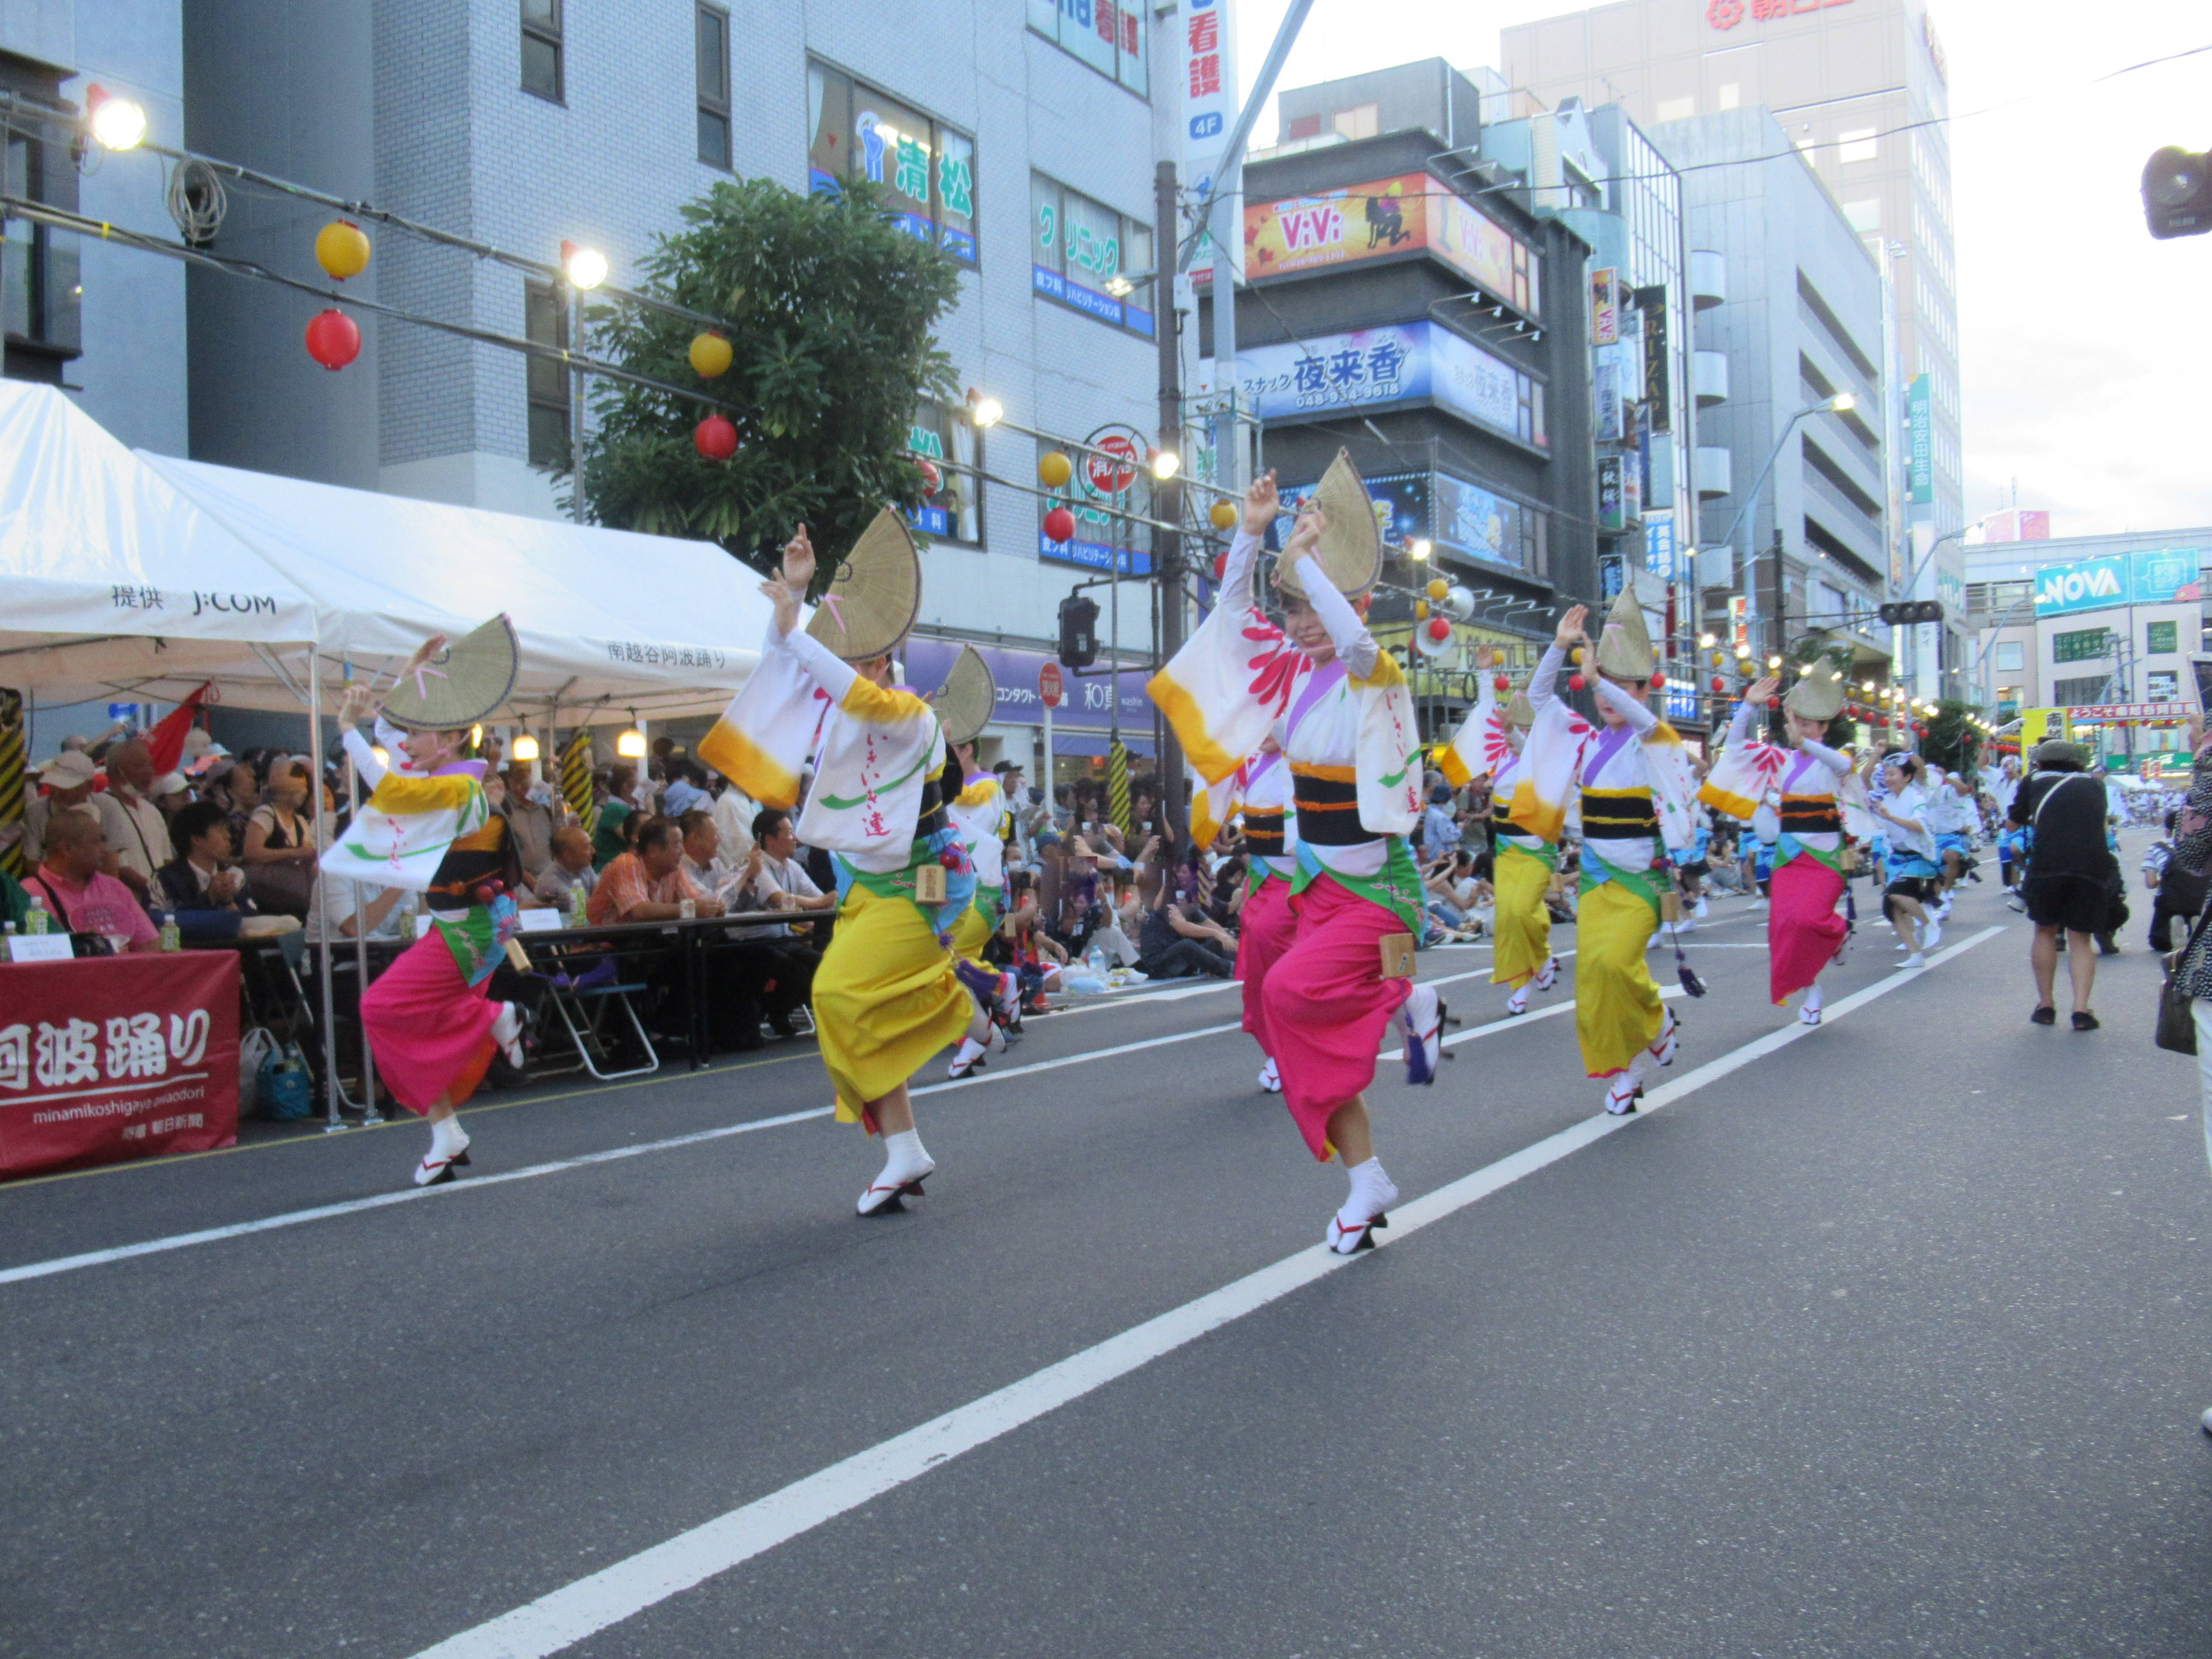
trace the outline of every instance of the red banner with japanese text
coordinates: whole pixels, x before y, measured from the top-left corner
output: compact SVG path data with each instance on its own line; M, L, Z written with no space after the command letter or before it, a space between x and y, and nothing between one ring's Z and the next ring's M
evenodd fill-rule
M230 951L126 955L51 963L0 964L0 1178L223 1146L235 1142L238 1120L239 960Z

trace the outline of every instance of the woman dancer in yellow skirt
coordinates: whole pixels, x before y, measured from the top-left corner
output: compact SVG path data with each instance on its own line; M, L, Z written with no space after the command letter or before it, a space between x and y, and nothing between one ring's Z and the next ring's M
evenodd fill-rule
M1003 1043L957 973L949 933L973 898L974 871L957 832L947 824L937 787L946 750L938 716L925 699L892 684L891 654L920 609L920 564L903 523L888 509L866 531L805 629L797 625L816 559L804 526L784 550L781 574L762 586L776 609L759 667L700 745L700 757L765 805L792 806L811 755L813 781L797 826L802 840L834 854L841 902L834 935L813 979L813 1013L840 1121L857 1121L884 1141L885 1164L855 1206L863 1217L896 1212L935 1169L915 1130L908 1080L933 1055L966 1034Z
M1503 709L1494 696L1511 684L1503 673L1491 678L1492 659L1486 647L1478 658L1479 701L1440 757L1440 768L1455 789L1486 774L1492 798L1494 921L1493 983L1511 987L1506 1006L1509 1016L1525 1013L1530 993L1549 991L1556 982L1560 966L1550 946L1550 916L1545 898L1558 864L1557 824L1547 837L1534 823L1535 793L1523 767L1524 744L1539 715L1536 704L1528 694L1516 690ZM1549 719L1587 727L1553 694L1548 681L1535 681Z
M1646 963L1646 945L1658 926L1668 879L1658 812L1686 810L1689 791L1678 737L1647 706L1657 664L1633 590L1623 590L1594 650L1583 630L1587 611L1579 605L1568 611L1536 672L1536 695L1553 687L1571 646L1580 640L1597 672L1592 684L1604 727L1536 729L1524 753L1534 780L1538 823L1564 817L1565 793L1556 781L1569 777L1579 788L1584 850L1577 930L1577 1024L1586 1072L1606 1083L1604 1108L1615 1115L1633 1112L1649 1066L1672 1065L1676 1054L1680 1022L1664 1007Z

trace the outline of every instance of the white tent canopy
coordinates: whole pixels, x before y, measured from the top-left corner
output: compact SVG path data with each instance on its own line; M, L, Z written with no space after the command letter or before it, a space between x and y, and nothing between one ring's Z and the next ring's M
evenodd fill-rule
M425 501L141 453L138 458L313 599L328 707L343 673L388 677L429 633L462 634L502 611L512 618L520 645L520 671L509 708L531 725L589 723L593 710L649 718L718 711L755 667L772 611L753 574L715 545ZM254 703L258 689L248 685L225 700ZM273 696L268 706L297 706Z
M90 700L128 691L135 700L179 701L206 678L241 676L277 686L279 653L300 662L316 630L314 607L302 590L51 386L0 380L0 684L33 689L45 702ZM289 691L281 706L301 706Z

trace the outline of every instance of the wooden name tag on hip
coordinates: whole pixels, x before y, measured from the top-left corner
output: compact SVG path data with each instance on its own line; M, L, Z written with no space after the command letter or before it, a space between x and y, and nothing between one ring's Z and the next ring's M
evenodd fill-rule
M1679 893L1671 888L1661 895L1661 915L1662 922L1668 925L1678 923L1681 918L1681 908Z
M1415 962L1414 939L1410 933L1400 933L1382 936L1379 941L1382 976L1386 979L1410 979L1413 976Z
M1859 868L1858 849L1855 844L1843 848L1841 854L1841 872L1847 876L1856 873Z
M942 904L946 900L946 885L945 871L941 864L931 863L918 866L915 872L915 896L917 902L925 904Z

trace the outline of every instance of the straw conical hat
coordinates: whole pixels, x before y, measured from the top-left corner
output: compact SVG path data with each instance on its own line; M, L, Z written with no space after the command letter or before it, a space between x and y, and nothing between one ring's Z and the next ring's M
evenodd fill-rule
M1535 713L1525 689L1516 689L1508 703L1506 717L1510 725L1525 729L1533 726Z
M994 680L987 664L973 646L963 645L949 672L945 683L930 698L939 715L948 744L971 743L987 726L995 712L996 691Z
M1624 586L1607 615L1595 647L1595 666L1600 672L1624 680L1649 679L1656 671L1656 662L1642 608L1632 586Z
M1312 501L1325 514L1327 524L1315 554L1330 580L1346 599L1356 599L1372 587L1382 570L1382 541L1372 499L1346 452L1340 450L1316 489ZM1288 565L1277 563L1275 584L1287 594L1302 596L1303 591Z
M918 615L921 593L921 575L917 550L903 518L888 507L878 513L836 574L806 629L810 635L844 660L861 663L890 652L907 634Z
M507 617L502 613L459 640L413 671L405 673L384 700L383 713L393 726L413 730L461 730L485 719L506 702L514 685L519 666L519 643Z
M1830 720L1841 712L1846 700L1844 687L1835 669L1824 656L1814 660L1784 696L1784 706L1790 712L1811 720Z

